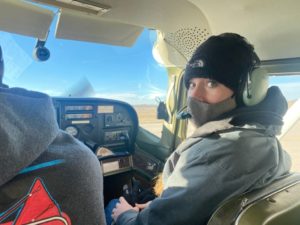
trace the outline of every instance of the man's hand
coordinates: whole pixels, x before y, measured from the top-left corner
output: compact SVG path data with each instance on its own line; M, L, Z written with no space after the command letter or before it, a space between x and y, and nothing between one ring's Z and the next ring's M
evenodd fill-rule
M136 211L140 211L139 210L137 207L133 207L126 201L124 197L120 197L119 199L120 203L117 203L115 208L113 209L112 214L112 218L114 219L115 223L116 221L119 216L120 215L125 212L132 209Z

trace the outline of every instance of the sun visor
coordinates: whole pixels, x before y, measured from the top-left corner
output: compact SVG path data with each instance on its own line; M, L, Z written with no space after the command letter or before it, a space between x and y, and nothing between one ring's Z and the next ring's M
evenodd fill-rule
M44 40L47 36L49 28L55 14L52 11L36 6L32 4L21 1L11 0L1 0L0 15L0 30L7 31L5 32L15 33L19 34L38 38ZM17 18L14 16L18 15Z
M143 28L138 26L125 24L123 23L110 21L97 16L80 13L70 10L62 10L59 15L56 31L56 38L68 39L101 43L114 45L125 46L132 46L143 30Z

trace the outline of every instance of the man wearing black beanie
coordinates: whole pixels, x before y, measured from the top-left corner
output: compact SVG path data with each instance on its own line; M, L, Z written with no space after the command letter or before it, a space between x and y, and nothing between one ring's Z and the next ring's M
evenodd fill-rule
M282 123L282 117L287 109L286 100L277 87L272 87L265 91L263 97L251 104L246 103L241 95L247 90L248 80L254 74L254 70L259 64L259 60L254 51L253 46L249 44L245 38L237 34L227 33L216 36L212 36L199 46L186 67L184 78L185 84L188 90L188 111L191 115L191 123L195 125L195 132L178 146L166 161L162 176L163 190L160 195L146 206L143 210L139 211L140 206L132 208L122 196L120 202L113 211L113 217L117 225L155 225L159 224L170 225L205 225L213 212L224 200L251 190L261 188L288 173L291 165L290 158L278 143L276 136ZM251 98L252 93L246 96Z

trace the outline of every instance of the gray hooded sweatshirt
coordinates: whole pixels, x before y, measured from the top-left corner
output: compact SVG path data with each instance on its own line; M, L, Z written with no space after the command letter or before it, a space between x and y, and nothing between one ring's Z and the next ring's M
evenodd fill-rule
M103 210L103 181L102 172L97 158L86 146L58 128L54 109L51 98L44 94L17 88L0 88L0 162L0 224L7 222L15 222L12 224L31 224L28 222L47 220L61 221L69 225L100 225L105 224Z
M200 127L175 150L166 162L163 173L164 192L159 197L152 201L150 205L139 213L133 210L126 211L117 218L117 225L205 225L211 215L221 202L233 196L265 186L284 175L288 173L291 164L290 159L286 152L282 150L281 146L275 136L280 130L283 115L287 109L287 103L278 88L271 87L265 101L255 106L236 109L216 121L209 122Z

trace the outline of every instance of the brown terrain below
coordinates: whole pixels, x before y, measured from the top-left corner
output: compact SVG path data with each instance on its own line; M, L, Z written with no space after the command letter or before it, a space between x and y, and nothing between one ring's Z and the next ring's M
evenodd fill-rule
M292 171L295 171L300 172L300 121L298 121L288 132L285 136L282 137L280 141L283 147L290 155L292 159ZM157 136L160 137L161 135L163 120L157 120L156 117L156 106L154 105L135 105L134 107L137 112L139 118L139 122L140 126L146 129ZM294 103L293 102L289 102L289 106L290 106Z

